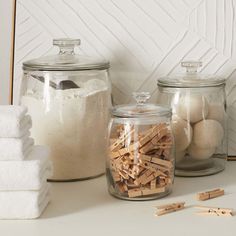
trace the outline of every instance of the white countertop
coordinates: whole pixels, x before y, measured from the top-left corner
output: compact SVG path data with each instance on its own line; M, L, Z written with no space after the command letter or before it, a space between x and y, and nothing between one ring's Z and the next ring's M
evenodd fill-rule
M190 206L198 204L212 206L231 208L236 209L236 162L228 162L227 167L225 171L213 176L196 178L180 178L176 177L173 192L168 197L158 200L139 202L135 202L119 200L109 195L107 191L105 176L95 179L86 181L69 183L52 183L52 201L40 219L32 220L22 220L12 221L6 220L0 221L0 235L5 236L62 236L85 235L110 235L114 236L129 235L142 236L146 235L183 236L203 236L207 235L222 236L236 236L236 216L232 217L201 216L195 215L196 209ZM159 217L154 217L154 206L173 202L185 200L187 208L184 210ZM212 188L221 187L225 189L226 194L222 197L217 198L203 202L197 202L195 199L196 192L212 189Z

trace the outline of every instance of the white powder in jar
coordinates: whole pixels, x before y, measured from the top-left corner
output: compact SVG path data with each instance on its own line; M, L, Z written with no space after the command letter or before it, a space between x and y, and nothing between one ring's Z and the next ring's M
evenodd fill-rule
M35 139L36 144L46 145L50 146L52 152L51 156L54 166L54 175L52 179L57 180L71 180L92 177L104 173L105 169L105 164L107 137L108 112L110 105L110 93L109 89L103 81L97 79L93 79L83 84L81 88L62 90L55 90L50 87L50 95L45 99L36 92L28 91L22 98L21 103L27 106L33 122L32 135Z

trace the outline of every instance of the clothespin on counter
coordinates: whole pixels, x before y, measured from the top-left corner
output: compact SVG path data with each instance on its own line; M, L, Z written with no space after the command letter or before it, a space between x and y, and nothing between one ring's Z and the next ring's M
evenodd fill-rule
M174 212L179 210L184 209L185 202L177 202L179 203L174 203L158 206L156 207L157 211L155 215L155 216L159 216L169 213Z
M215 189L213 190L207 191L205 192L197 193L197 200L203 201L206 200L218 197L224 195L224 190L222 189Z
M215 216L233 216L233 209L227 208L210 207L206 206L196 206L195 208L201 209L204 211L197 212L198 215Z

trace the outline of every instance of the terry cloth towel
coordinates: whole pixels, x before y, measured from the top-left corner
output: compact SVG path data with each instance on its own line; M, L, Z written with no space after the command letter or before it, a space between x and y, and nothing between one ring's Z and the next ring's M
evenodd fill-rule
M50 184L46 183L39 191L0 191L0 219L29 219L38 218L42 213L48 204L50 199L50 194L49 192Z
M5 160L22 160L24 159L32 152L34 141L33 139L28 136L30 136L30 132L28 131L25 135L20 138L0 138L0 161Z
M52 168L52 164L49 159L49 155L50 151L48 147L44 146L35 146L32 152L27 159L20 161L0 161L0 191L23 190L39 190L44 184L48 178L52 177L53 172Z
M25 135L32 126L31 116L27 115L26 116L27 108L23 106L17 106L11 105L9 106L0 106L0 137L7 138L18 138L24 135Z

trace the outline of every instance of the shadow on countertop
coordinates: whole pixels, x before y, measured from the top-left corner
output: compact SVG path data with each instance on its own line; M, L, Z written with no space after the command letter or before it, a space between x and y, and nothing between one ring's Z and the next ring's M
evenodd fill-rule
M215 175L200 177L175 177L175 181L172 193L168 196L161 199L151 201L126 201L117 199L109 195L105 176L93 179L75 182L56 183L52 183L52 200L46 210L40 218L41 219L45 219L58 217L82 212L89 209L103 207L104 205L123 206L125 210L128 205L133 204L137 207L140 205L147 205L147 206L169 201L173 198L179 198L184 197L187 195L193 194L193 201L196 193L216 188L224 188L226 191L226 195L230 194L230 186L236 185L236 177L234 173L236 173L236 165L231 165L232 162L228 162L225 170Z
M236 165L231 165L235 163L233 162L227 162L226 169L221 172L214 175L199 177L175 177L175 182L173 187L173 191L171 195L172 197L176 197L184 195L193 194L204 191L209 190L216 188L227 188L227 186L234 185L236 184L236 177L234 173L236 173ZM226 193L227 195L227 190Z
M46 210L40 218L40 219L51 218L71 214L81 212L87 209L95 207L99 207L106 204L116 204L117 200L108 194L106 183L106 179L102 176L94 179L80 181L76 182L63 182L58 183L54 182L51 183L52 187L51 191L52 199Z

